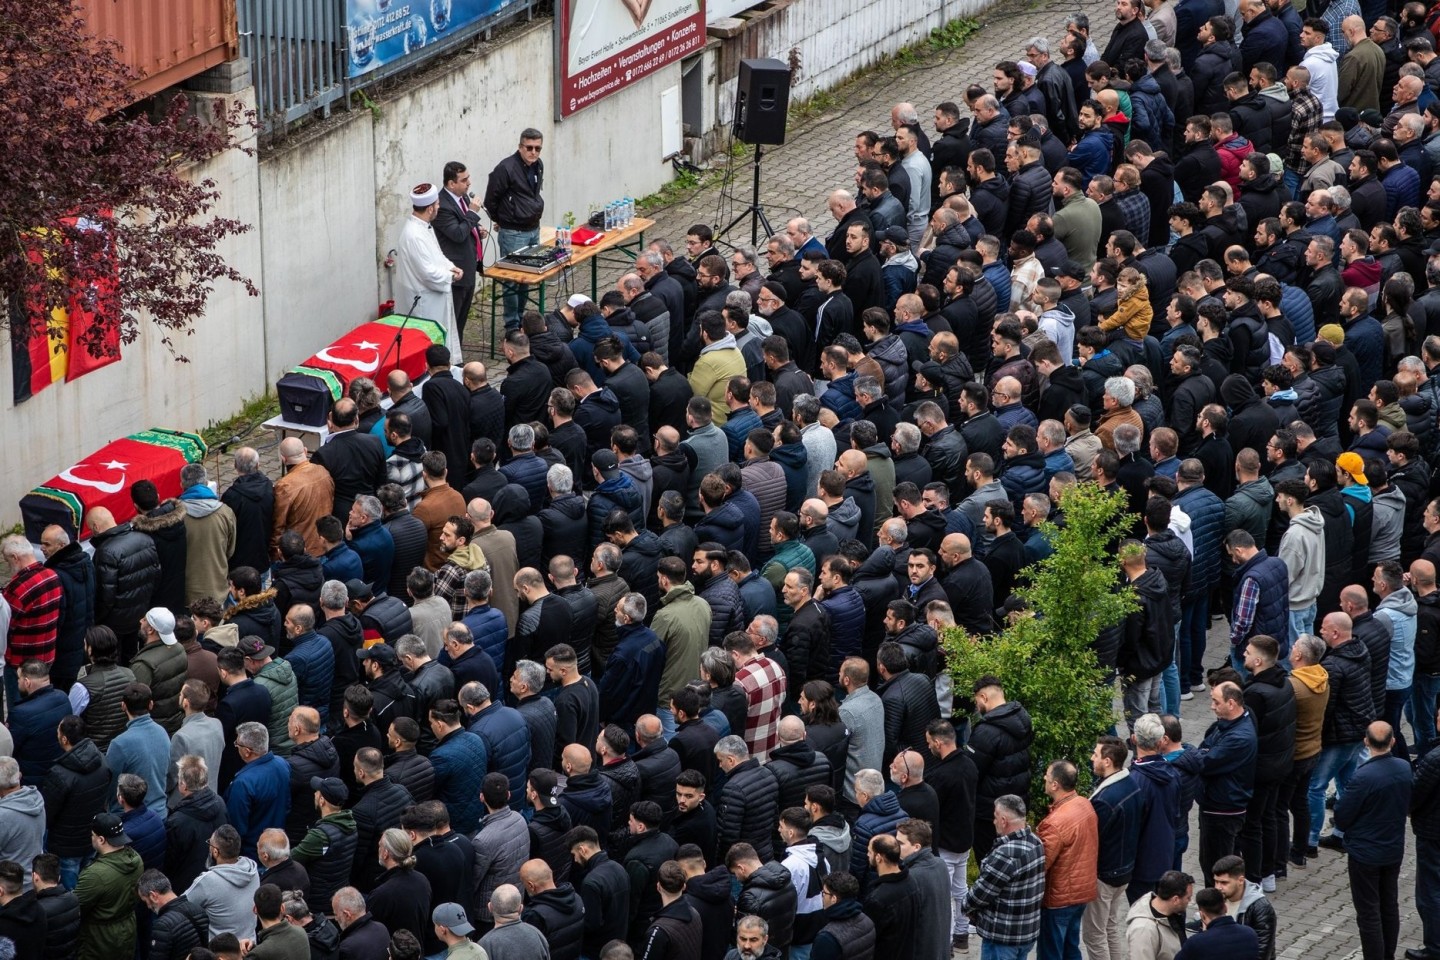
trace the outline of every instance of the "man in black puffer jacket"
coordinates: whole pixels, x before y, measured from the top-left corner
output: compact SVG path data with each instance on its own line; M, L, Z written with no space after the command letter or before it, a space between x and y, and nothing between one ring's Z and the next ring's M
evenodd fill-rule
M60 875L59 857L51 852L35 856L31 869L37 900L46 917L46 947L42 960L70 960L76 955L81 923L81 913L77 896L59 883Z
M781 718L778 729L779 745L771 750L766 767L773 775L778 785L778 805L780 810L803 805L807 788L813 785L832 783L832 771L829 761L825 754L815 749L807 738L804 721L798 715Z
M397 824L404 809L414 802L409 792L386 776L383 756L378 749L367 747L359 750L354 757L354 774L357 785L356 798L352 806L357 836L356 846L357 854L352 863L350 882L364 893L369 893L382 871L377 859L368 853L375 849L381 835L387 827Z
M629 880L629 926L632 942L646 929L650 917L661 907L661 898L656 888L656 882L661 866L667 861L675 859L678 848L677 841L667 833L661 832L662 816L658 805L642 800L631 807L629 816L633 825L629 839L630 845L623 858L623 868Z
M56 574L61 583L62 595L54 658L51 668L51 682L60 690L67 691L75 682L86 659L84 640L86 629L95 622L96 570L90 557L59 525L50 525L42 533L42 551L46 557L45 566Z
M63 858L83 858L91 853L91 821L96 814L103 812L113 796L110 771L100 750L85 734L84 723L79 717L67 716L59 723L58 738L64 753L51 767L40 787L45 806L48 832L47 851Z
M582 899L568 881L557 885L549 866L542 860L530 860L521 866L519 876L525 890L527 905L520 919L539 930L545 937L549 945L551 960L580 960L585 930L585 913Z
M661 736L662 730L659 718L651 713L638 718L635 725L636 744L641 748L631 757L640 777L640 790L637 800L654 802L662 809L667 827L676 810L675 781L682 769L679 754L670 748L666 740ZM775 757L772 750L771 761Z
M325 580L322 564L319 557L313 557L306 553L304 537L299 531L288 530L281 534L279 547L282 559L271 567L271 586L275 591L274 603L277 609L284 613L297 603L308 604L318 608L321 587Z
M793 939L797 902L797 894L789 869L777 861L762 863L755 849L750 844L740 843L730 848L726 856L726 867L741 884L737 905L737 917L758 916L769 924L769 944L785 955Z
M1180 599L1190 588L1191 555L1184 543L1169 528L1173 508L1169 500L1152 494L1147 503L1144 518L1146 529L1144 544L1147 567L1159 570L1163 575L1170 590L1172 622L1180 623L1181 607Z
M318 713L313 707L297 707L289 719L289 731L295 745L289 757L291 802L284 827L293 847L303 839L316 818L314 801L315 789L309 785L312 778L339 778L339 755L329 737L321 734Z
M1307 467L1306 478L1311 494L1306 501L1306 506L1316 506L1324 520L1324 533L1326 556L1324 580L1318 602L1320 609L1338 609L1340 589L1349 582L1349 569L1352 559L1353 533L1344 502L1338 489L1335 469L1330 465L1314 462ZM1363 728L1356 741L1363 736Z
M148 534L136 530L131 523L116 525L113 516L107 508L95 507L86 514L86 522L92 532L93 561L95 569L94 623L109 626L119 637L136 635L138 620L151 605L151 598L161 573L160 559L155 543Z
M720 740L715 749L718 764L728 777L719 794L717 809L718 849L727 851L734 843L745 842L751 844L762 860L769 861L773 854L772 837L780 810L778 803L779 787L773 773L750 756L743 738L732 734Z
M174 892L171 881L159 870L151 869L142 874L138 884L138 898L141 904L155 914L150 929L147 957L156 958L187 957L193 948L204 945L209 939L209 918L205 910Z
M1244 702L1256 725L1258 741L1254 788L1241 838L1247 877L1257 883L1276 872L1277 839L1284 831L1279 804L1279 788L1290 774L1294 757L1297 710L1294 691L1287 672L1277 664L1279 645L1275 637L1258 635L1250 638L1244 652L1245 667L1251 675L1243 690Z
M182 757L178 764L177 785L181 800L165 820L166 838L165 873L177 889L186 890L206 870L209 839L216 829L230 821L224 802L209 785L211 773L205 769L197 757Z
M1030 768L1030 748L1034 735L1031 719L1022 705L1006 701L1001 679L988 674L977 679L973 686L973 696L979 715L967 745L977 768L974 840L972 850L988 851L994 846L995 834L993 819L995 799L1006 794L1029 796Z
M904 647L891 640L881 644L877 653L877 661L882 682L877 691L884 707L885 741L883 755L886 768L900 750L909 749L920 751L925 749L925 733L929 724L941 717L933 681L922 673L911 671Z
M1350 616L1337 612L1324 616L1319 632L1328 649L1321 663L1328 676L1330 693L1322 725L1322 748L1314 769L1308 794L1311 819L1309 846L1316 846L1325 817L1325 796L1330 780L1347 778L1355 767L1359 744L1365 735L1368 724L1378 716L1371 686L1369 653L1363 643L1353 636Z

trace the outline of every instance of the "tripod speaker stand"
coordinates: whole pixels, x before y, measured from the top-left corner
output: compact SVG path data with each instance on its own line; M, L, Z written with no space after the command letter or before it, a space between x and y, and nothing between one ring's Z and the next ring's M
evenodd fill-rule
M747 59L741 61L738 75L736 109L733 132L736 139L755 146L751 203L718 233L725 236L748 218L751 222L751 246L757 245L762 225L767 238L775 233L761 202L760 186L764 145L782 145L785 139L790 76L789 67L776 59Z

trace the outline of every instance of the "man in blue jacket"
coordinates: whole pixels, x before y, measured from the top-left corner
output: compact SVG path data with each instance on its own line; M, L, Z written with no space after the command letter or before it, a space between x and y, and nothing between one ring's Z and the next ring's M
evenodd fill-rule
M1082 923L1082 938L1088 956L1120 958L1126 954L1125 917L1130 902L1126 893L1133 876L1144 807L1139 783L1124 766L1129 752L1124 742L1113 735L1098 738L1090 760L1095 786L1089 798L1097 817L1099 837L1098 896L1086 906Z
M1157 714L1146 714L1136 719L1133 728L1135 756L1130 769L1131 778L1137 783L1143 802L1143 807L1134 873L1126 895L1131 903L1154 891L1161 876L1170 869L1182 815L1180 774L1163 758L1162 743L1166 737L1164 723Z
M1198 774L1201 780L1199 857L1206 885L1213 885L1213 865L1219 858L1240 852L1239 837L1252 793L1258 746L1256 729L1244 705L1242 688L1227 680L1211 689L1211 708L1217 719L1208 729L1199 748L1188 750L1173 762L1178 771Z
M492 771L506 775L513 786L522 785L531 766L531 746L529 728L519 711L493 699L489 688L482 682L470 681L459 690L459 701L466 716L466 727L484 741L488 764ZM522 789L511 789L510 805L518 811L525 800Z
M654 631L645 625L647 606L646 598L640 593L626 593L617 603L613 614L618 642L606 663L599 685L600 715L623 728L630 727L657 702L661 678L666 659L666 649ZM600 616L611 616L610 611L601 611Z
M1086 188L1092 178L1109 170L1113 154L1113 136L1103 125L1104 108L1097 101L1089 100L1079 107L1077 115L1081 135L1074 149L1067 155L1066 164L1076 168L1081 172Z
M331 694L334 678L334 649L329 640L315 631L315 609L307 604L297 604L285 612L284 625L286 634L292 644L292 649L284 658L290 665L295 674L300 705L312 707L319 711L322 727L328 725Z
M290 808L290 768L286 761L269 750L269 733L265 723L245 722L236 727L235 745L243 765L230 785L226 797L229 822L240 833L243 856L255 858L257 841L263 831L270 828L283 828Z
M1335 825L1343 831L1350 885L1364 960L1385 960L1394 956L1399 935L1398 880L1405 844L1405 826L1411 798L1412 776L1410 763L1391 753L1396 739L1391 725L1377 720L1368 726L1364 741L1367 759L1357 768L1334 810Z

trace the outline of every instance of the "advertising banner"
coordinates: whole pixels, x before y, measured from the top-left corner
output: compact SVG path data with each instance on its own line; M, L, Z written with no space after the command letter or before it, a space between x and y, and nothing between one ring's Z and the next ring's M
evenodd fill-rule
M473 23L492 17L508 5L509 0L344 0L350 36L347 70L350 77L358 77L387 64L404 58L427 46L444 40Z
M557 41L557 114L563 119L665 66L702 49L706 41L704 0L558 0L556 19Z

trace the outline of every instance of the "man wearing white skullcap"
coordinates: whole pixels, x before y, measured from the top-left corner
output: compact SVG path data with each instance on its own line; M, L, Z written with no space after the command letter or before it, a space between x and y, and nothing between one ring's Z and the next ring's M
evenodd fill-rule
M443 253L431 225L438 211L439 185L426 182L407 191L413 214L404 221L396 248L395 309L399 312L410 311L410 315L442 323L454 363L461 363L461 347L451 292L452 284L464 275Z

